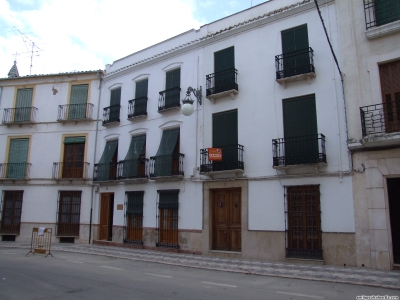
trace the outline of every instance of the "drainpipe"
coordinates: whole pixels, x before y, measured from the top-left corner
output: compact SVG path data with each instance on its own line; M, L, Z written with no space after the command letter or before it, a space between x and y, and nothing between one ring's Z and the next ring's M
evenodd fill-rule
M2 91L3 87L0 86L0 105L1 105Z
M97 75L99 79L99 88L98 107L96 121L95 142L94 149L93 162L93 166L92 181L94 178L95 169L94 167L96 160L97 145L98 133L99 116L100 112L100 108L101 92L102 86L103 72L100 72L100 69L97 73ZM93 207L94 197L95 197L94 190L95 186L96 188L96 192L98 192L100 188L100 185L96 184L91 184L92 187L91 192L91 197L90 216L89 235L89 239L88 243L90 244L91 243L92 233L92 223Z

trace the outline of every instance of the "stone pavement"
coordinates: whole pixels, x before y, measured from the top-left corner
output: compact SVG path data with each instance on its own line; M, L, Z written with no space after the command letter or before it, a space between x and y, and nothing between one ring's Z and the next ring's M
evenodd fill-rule
M361 285L387 288L400 290L400 271L384 271L364 268L344 267L321 265L304 265L279 262L252 261L241 259L235 259L211 257L198 255L175 253L111 246L105 246L90 244L53 244L51 248L51 254L56 255L57 251L95 255L134 260L179 266L231 272L288 278L320 281ZM0 242L0 249L5 248L24 248L29 252L30 248L30 244L25 243L5 242Z

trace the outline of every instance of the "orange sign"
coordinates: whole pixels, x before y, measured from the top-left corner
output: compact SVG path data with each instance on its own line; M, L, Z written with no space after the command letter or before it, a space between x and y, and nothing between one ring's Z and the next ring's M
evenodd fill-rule
M222 161L222 149L220 148L208 148L208 160L213 161Z

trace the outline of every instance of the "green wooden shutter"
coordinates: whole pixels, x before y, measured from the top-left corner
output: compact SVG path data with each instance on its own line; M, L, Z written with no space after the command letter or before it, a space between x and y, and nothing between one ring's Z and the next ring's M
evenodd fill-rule
M380 26L389 23L393 22L397 20L400 20L400 1L398 0L374 0L375 12L376 26Z
M318 159L318 139L317 118L315 100L315 95L308 96L284 100L283 103L284 131L286 164L313 163Z
M28 88L24 89L18 89L17 92L16 107L14 121L17 122L25 122L30 121L31 117L32 98L33 94L33 88Z
M154 172L156 176L166 176L171 175L172 167L172 154L177 143L180 132L179 128L176 129L166 130L163 133L161 141L156 155L155 168Z
M179 106L180 104L180 92L178 89L170 90L168 89L177 88L181 87L180 86L180 68L167 72L166 75L166 90L165 95L165 108L169 108Z
M136 83L135 97L136 99L142 97L147 97L148 93L148 79L147 79L137 82Z
M143 216L143 201L144 191L137 191L135 192L127 192L127 206L126 213L129 214L139 216Z
M223 70L235 68L234 59L234 47L230 47L230 48L225 49L214 53L214 71L216 72L223 71Z
M115 153L117 149L118 144L118 140L113 140L115 141L108 141L105 146L102 156L98 164L97 169L97 180L101 181L102 180L108 180L109 176L110 164Z
M144 151L146 139L146 135L139 135L141 136L136 136L132 137L129 149L124 161L123 162L123 176L127 178L131 178L137 176L138 172L138 161L139 157Z
M88 95L88 84L83 84L85 85L72 85L71 88L71 92L69 109L68 114L68 119L84 119L86 116L86 106Z
M287 30L281 32L282 41L283 61L285 71L289 71L297 67L306 65L310 64L308 51L301 54L286 56L284 55L294 51L309 48L308 35L307 24L301 26Z
M110 122L112 122L119 121L120 109L121 92L121 88L116 89L111 91L110 100L110 113L109 118Z
M29 143L29 139L11 139L10 144L8 160L7 174L7 178L25 178L26 174L26 167L28 152Z

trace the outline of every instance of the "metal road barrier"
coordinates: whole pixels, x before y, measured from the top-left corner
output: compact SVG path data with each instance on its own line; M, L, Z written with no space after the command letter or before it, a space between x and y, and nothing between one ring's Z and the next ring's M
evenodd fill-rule
M46 257L49 255L53 256L50 251L51 247L52 228L48 228L41 227L37 228L33 228L32 230L31 247L29 252L28 252L26 256L27 256L31 253L35 255L35 253L44 254L48 254L44 257Z

